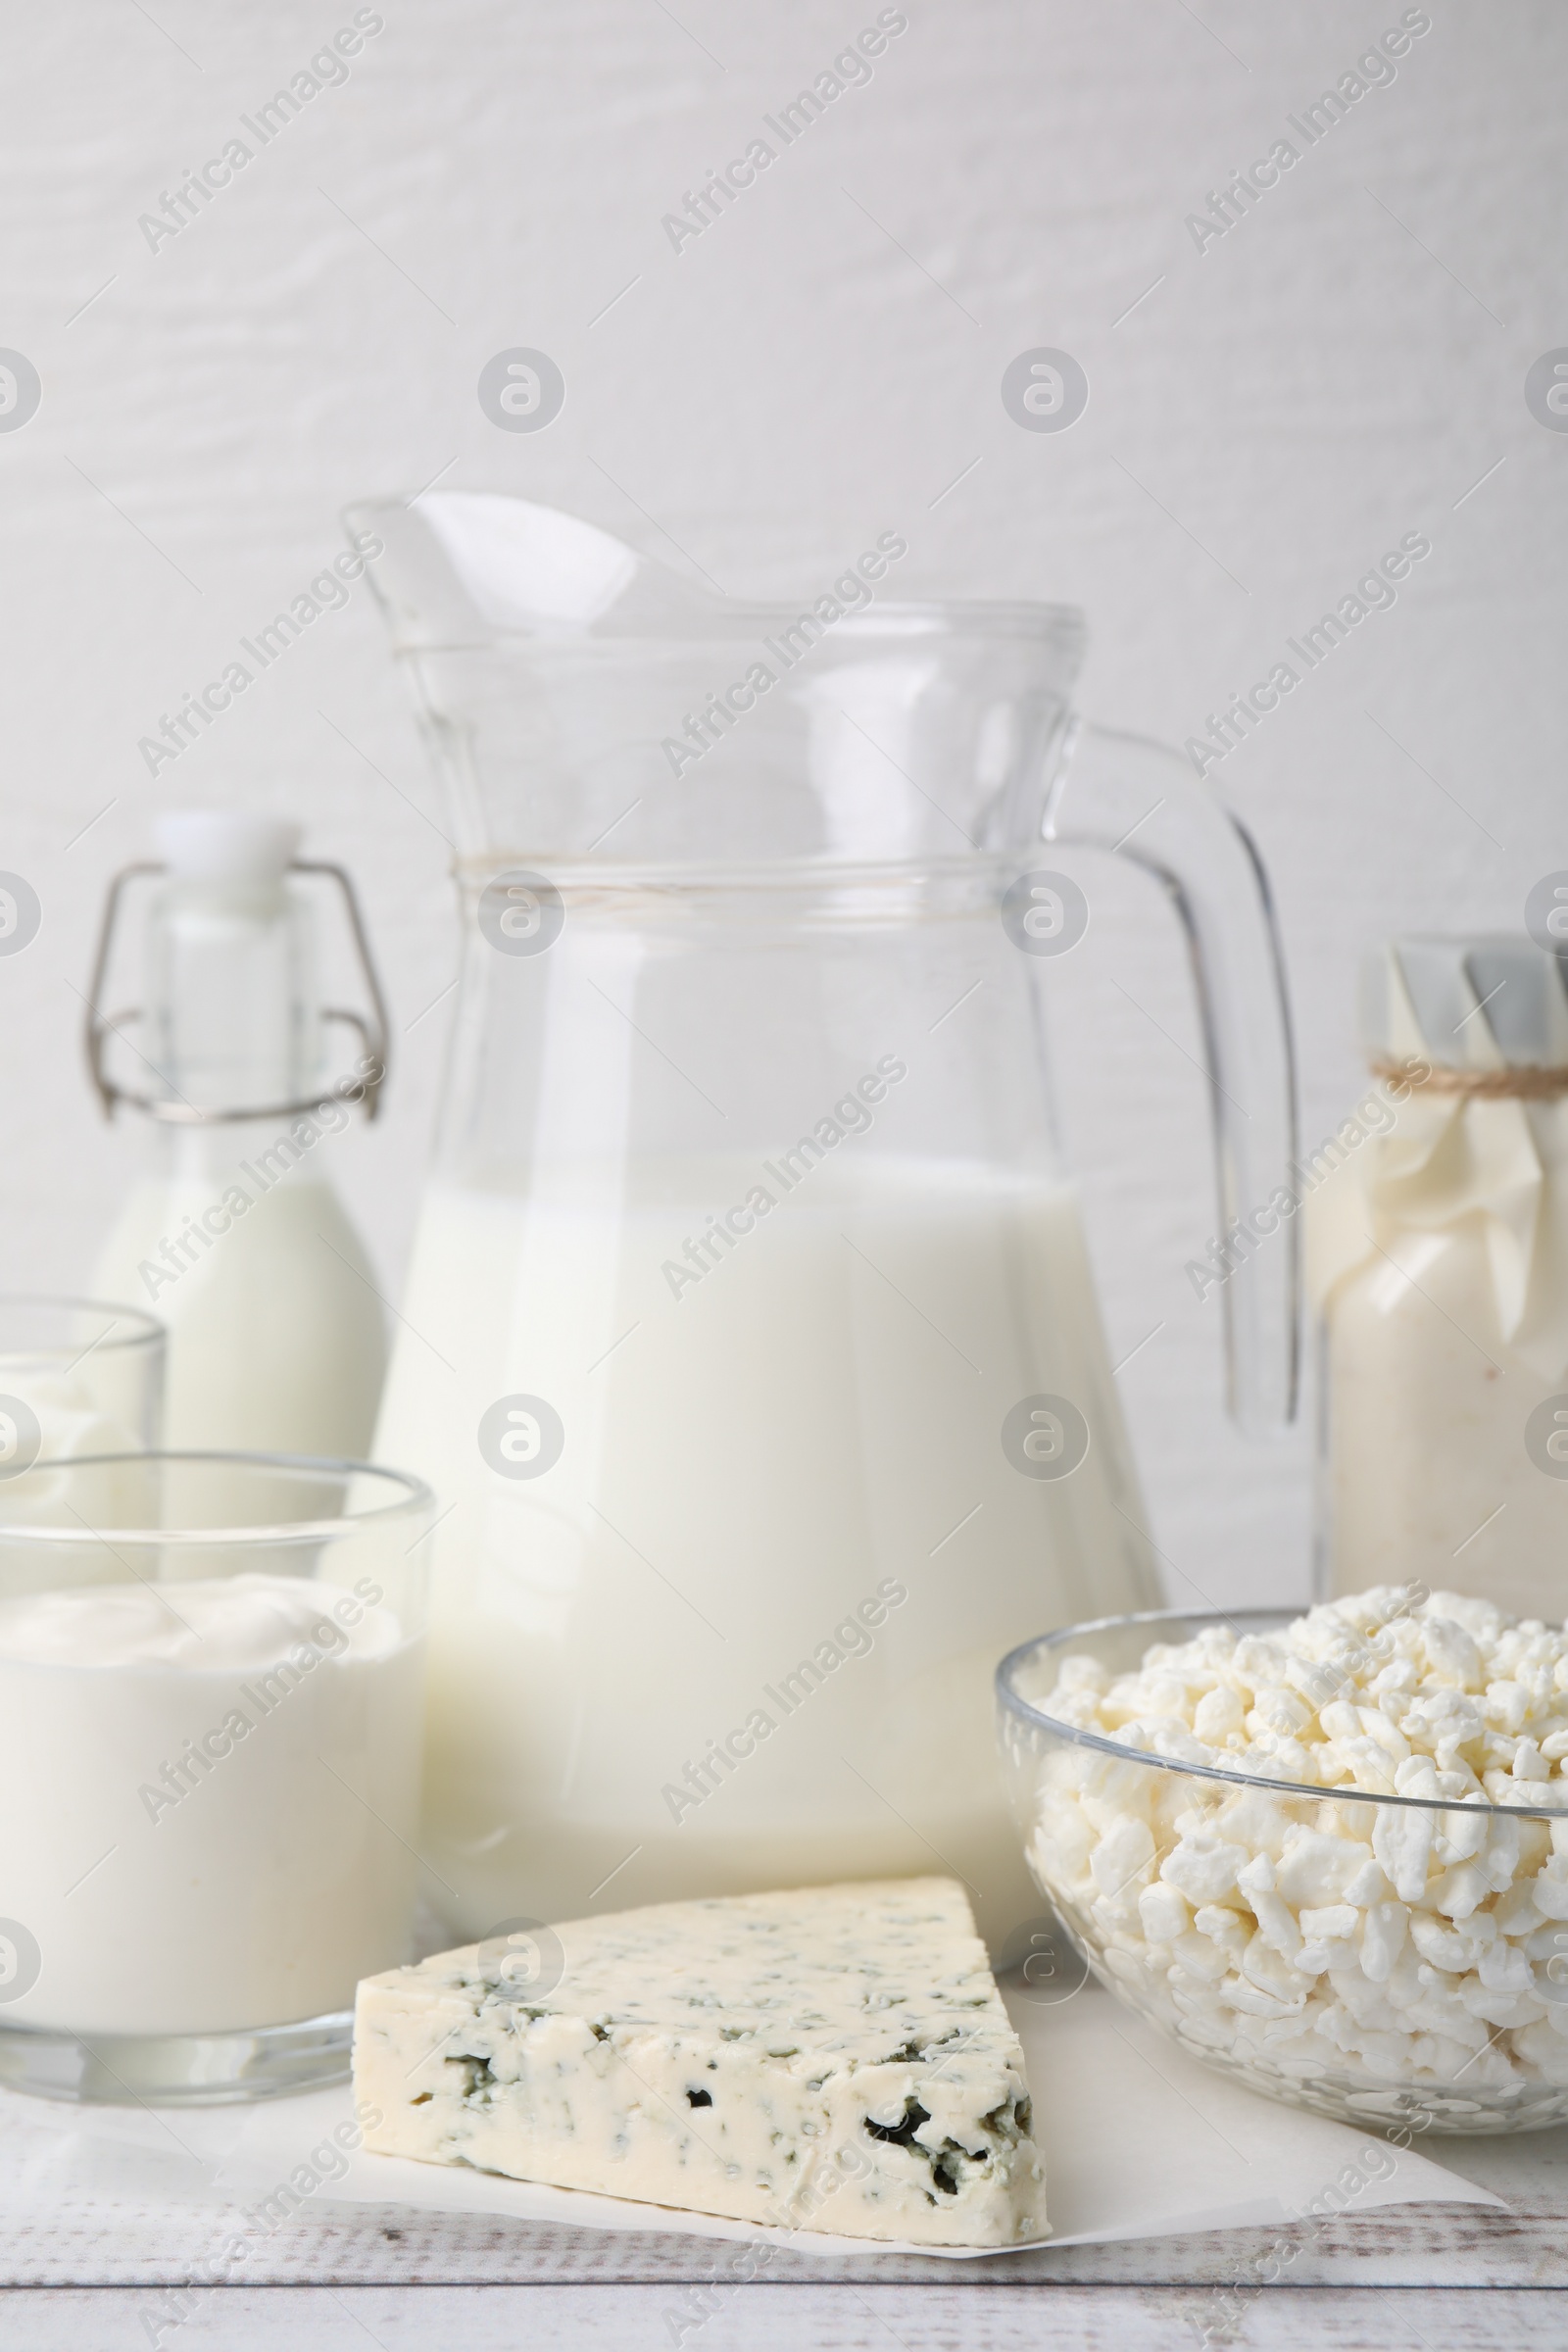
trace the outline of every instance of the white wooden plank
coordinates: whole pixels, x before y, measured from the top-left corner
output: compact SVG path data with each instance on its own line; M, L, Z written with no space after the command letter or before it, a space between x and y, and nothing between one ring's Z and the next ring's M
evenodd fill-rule
M1202 2290L999 2284L991 2286L750 2286L679 2336L684 2312L667 2287L245 2288L220 2291L173 2326L170 2310L152 2290L15 2290L0 2296L0 2329L6 2342L33 2352L92 2352L149 2341L195 2352L365 2352L368 2342L395 2352L515 2352L522 2345L565 2345L620 2352L889 2352L890 2344L918 2352L1190 2352L1216 2314ZM1558 2352L1568 2325L1568 2304L1552 2290L1288 2290L1263 2293L1222 2327L1220 2341L1243 2352Z
M1014 2281L1197 2284L1221 2282L1244 2273L1279 2239L1296 2250L1281 2268L1290 2284L1568 2285L1568 2231L1563 2205L1537 2200L1518 2210L1402 2207L1327 2227L1225 2231L1003 2257L964 2271L964 2282L988 2287ZM605 2284L719 2278L738 2248L688 2237L627 2235L404 2208L310 2207L250 2252L234 2283L366 2285L381 2281ZM127 2285L186 2279L222 2247L238 2217L221 2206L103 2202L60 2204L23 2221L13 2212L0 2224L0 2283L15 2285ZM844 2281L952 2282L947 2267L869 2251L839 2262L784 2251L768 2267L768 2278L807 2284Z

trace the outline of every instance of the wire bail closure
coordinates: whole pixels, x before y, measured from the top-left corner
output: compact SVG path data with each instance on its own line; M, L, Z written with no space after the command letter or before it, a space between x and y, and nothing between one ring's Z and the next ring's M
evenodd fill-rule
M319 1018L355 1031L374 1074L346 1080L295 1102L232 1109L208 1107L135 1092L117 1083L107 1068L108 1041L144 1016L139 1006L106 1015L100 1005L122 892L134 879L168 873L167 864L153 860L124 865L112 879L104 906L90 985L84 1044L90 1079L106 1118L112 1120L122 1103L168 1124L190 1126L219 1125L258 1119L287 1119L307 1114L327 1098L363 1103L368 1123L378 1116L381 1090L387 1076L388 1027L385 1004L353 882L345 869L335 863L293 860L286 870L294 874L326 877L339 891L369 1002L369 1017L348 1008L322 1007Z

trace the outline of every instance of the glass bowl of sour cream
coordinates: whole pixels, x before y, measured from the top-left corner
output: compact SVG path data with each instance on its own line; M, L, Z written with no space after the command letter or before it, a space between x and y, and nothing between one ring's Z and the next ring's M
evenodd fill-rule
M74 2100L206 2103L284 2092L347 2074L356 1980L407 1958L416 1861L428 1489L397 1471L288 1455L146 1452L36 1461L0 1486L0 2084Z
M1081 1624L1020 1645L996 1670L999 1734L1009 1803L1031 1873L1100 1981L1196 2058L1269 2096L1405 2139L1422 2132L1468 2133L1544 2129L1568 2120L1568 1631L1508 1618L1484 1601L1413 1588L1373 1590L1306 1611L1155 1612Z

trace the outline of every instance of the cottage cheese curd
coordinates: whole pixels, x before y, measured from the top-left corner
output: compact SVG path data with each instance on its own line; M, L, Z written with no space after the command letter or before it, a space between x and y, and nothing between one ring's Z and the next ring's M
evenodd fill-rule
M1054 1718L1125 1746L1126 1761L1075 1744L1051 1745L1039 1762L1029 1847L1030 1866L1111 1983L1200 2055L1331 2113L1403 2115L1414 2125L1470 2131L1568 2116L1568 1630L1505 1617L1483 1599L1381 1587L1320 1606L1273 1634L1242 1636L1215 1624L1184 1643L1152 1645L1136 1673L1116 1675L1091 1656L1069 1656L1041 1707ZM1153 1767L1156 1758L1240 1774L1242 1786ZM1251 1778L1299 1784L1300 1795L1245 1784Z

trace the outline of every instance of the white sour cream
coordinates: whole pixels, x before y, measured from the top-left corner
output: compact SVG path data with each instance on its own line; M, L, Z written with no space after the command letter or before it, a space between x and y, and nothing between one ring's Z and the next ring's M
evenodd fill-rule
M22 1958L0 1988L0 2025L65 2029L86 2035L205 2034L302 2020L348 2006L358 1978L405 1958L416 1816L421 1643L408 1640L369 1578L351 1590L312 1579L252 1573L220 1579L70 1589L0 1600L0 1913L23 1930Z

